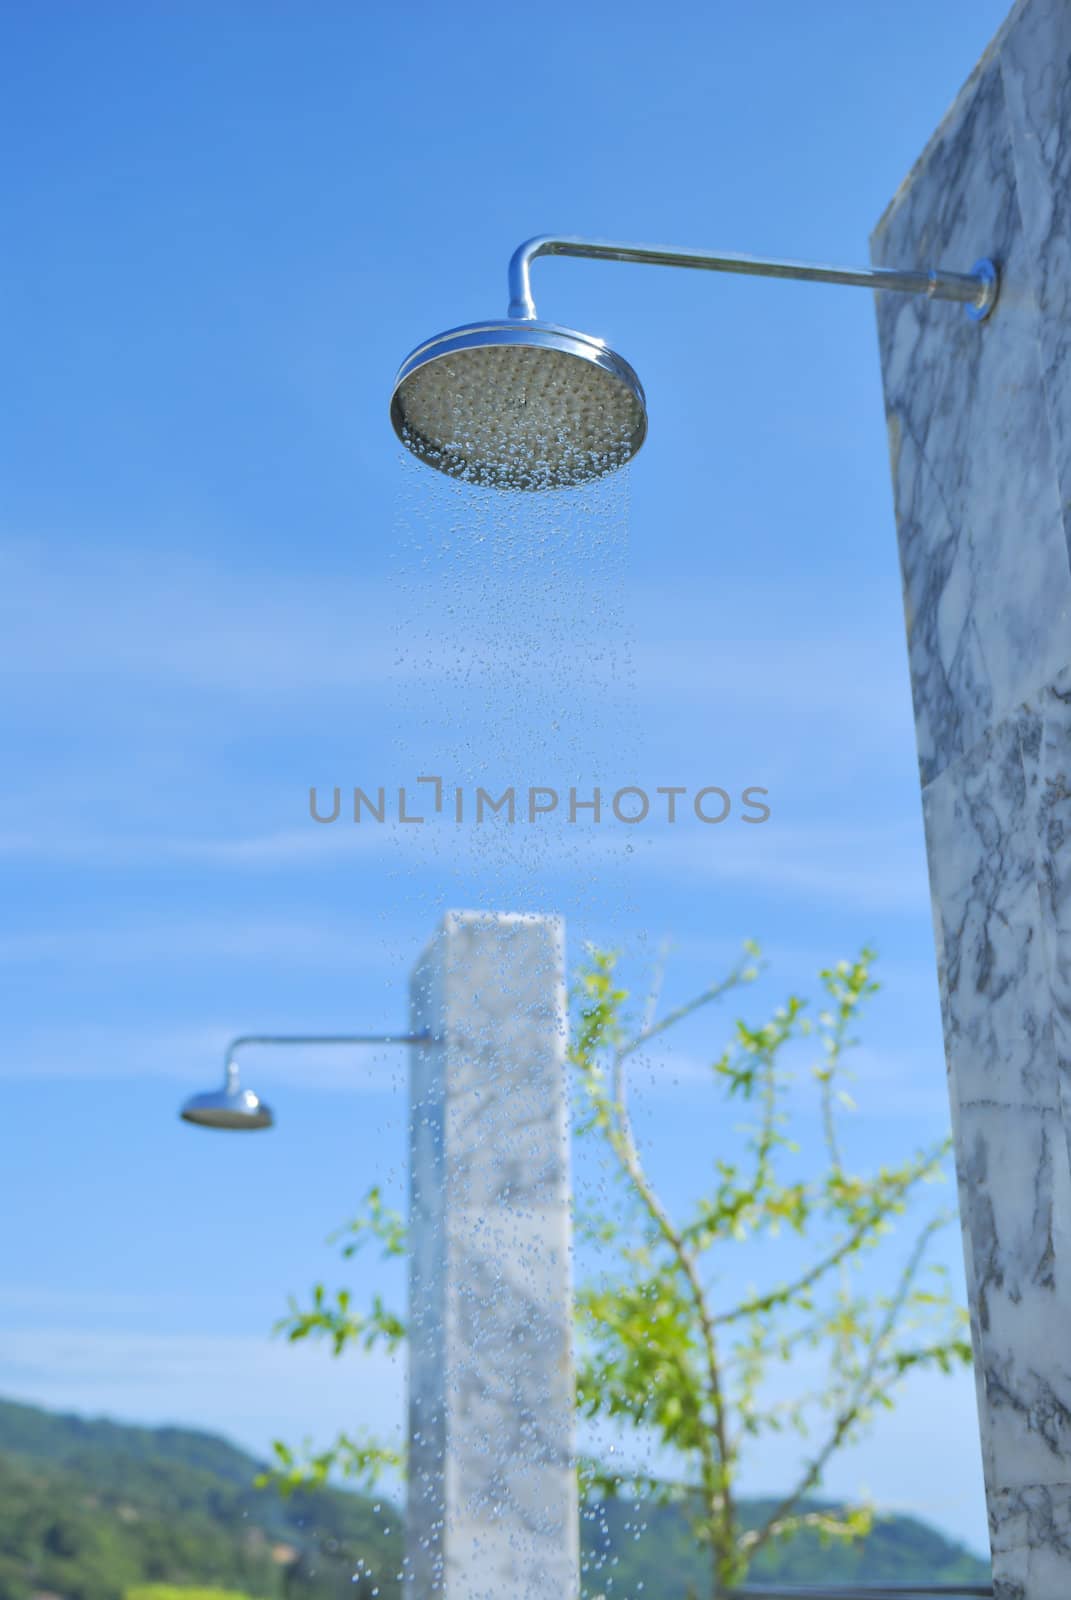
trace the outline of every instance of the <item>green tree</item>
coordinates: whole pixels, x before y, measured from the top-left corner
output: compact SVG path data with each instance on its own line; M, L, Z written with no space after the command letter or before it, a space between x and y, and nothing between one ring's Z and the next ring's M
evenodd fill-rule
M629 1110L628 1066L678 1025L756 978L762 962L750 942L732 972L688 1002L659 1017L657 981L641 1018L632 1017L616 953L590 948L573 988L570 1057L575 1073L575 1133L600 1144L613 1179L592 1207L575 1209L577 1242L597 1243L600 1270L577 1288L577 1405L581 1415L629 1426L681 1469L654 1475L586 1459L580 1466L582 1491L589 1498L633 1492L687 1509L695 1538L708 1554L711 1596L743 1580L758 1552L805 1529L848 1543L870 1531L869 1506L813 1509L808 1503L835 1452L858 1438L880 1408L893 1408L897 1385L915 1368L951 1369L971 1362L966 1313L951 1297L942 1266L931 1263L925 1287L921 1277L932 1238L956 1213L940 1208L921 1222L888 1293L864 1293L857 1282L864 1259L888 1235L920 1186L943 1177L950 1139L865 1175L849 1169L842 1152L839 1112L853 1104L841 1085L857 1015L877 986L871 975L872 950L820 972L825 1005L812 1022L804 1001L793 995L759 1026L737 1020L727 1046L711 1063L712 1085L754 1110L733 1160L716 1159L714 1185L683 1217L670 1214L643 1161ZM292 1298L278 1329L290 1340L328 1339L336 1356L352 1345L395 1351L405 1339L405 1323L377 1297L362 1311L345 1288L332 1295L319 1283L305 1307ZM755 1526L744 1527L734 1492L748 1448L789 1426L815 1443L795 1483ZM793 1276L723 1305L710 1272L717 1252L786 1229L803 1238L806 1259ZM399 1454L366 1437L342 1435L324 1450L299 1454L279 1440L269 1479L285 1490L322 1481L336 1468L370 1486L387 1465L404 1466ZM800 1149L787 1133L790 1046L805 1039L818 1049L811 1071L825 1146L820 1176L783 1177L784 1161ZM348 1259L372 1242L387 1259L406 1252L405 1223L373 1186L358 1216L333 1238ZM826 1358L825 1382L785 1402L762 1398L770 1374L809 1350Z

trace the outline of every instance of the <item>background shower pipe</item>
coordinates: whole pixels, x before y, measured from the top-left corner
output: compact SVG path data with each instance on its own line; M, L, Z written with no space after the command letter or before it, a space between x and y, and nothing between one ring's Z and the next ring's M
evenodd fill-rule
M509 265L510 318L536 321L537 314L530 287L530 264L539 257L552 255L696 269L727 273L847 285L912 294L963 303L971 319L982 320L990 314L999 293L999 272L989 258L978 260L968 275L936 269L924 271L875 268L841 268L825 265L709 252L591 240L570 236L540 235L527 240L514 252Z
M294 1046L417 1045L435 1042L429 1033L391 1035L241 1035L231 1040L225 1052L223 1084L221 1088L188 1097L179 1112L182 1120L204 1127L227 1130L250 1130L268 1128L274 1125L274 1113L254 1092L242 1086L236 1057L239 1050L252 1046Z
M226 1066L231 1065L238 1050L253 1046L344 1046L367 1045L402 1045L423 1044L433 1042L430 1033L387 1035L372 1034L352 1035L244 1035L234 1038L227 1047L225 1054Z

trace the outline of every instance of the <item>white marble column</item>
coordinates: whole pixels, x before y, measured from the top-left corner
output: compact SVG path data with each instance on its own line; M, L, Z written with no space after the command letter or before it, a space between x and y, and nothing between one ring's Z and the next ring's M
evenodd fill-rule
M406 1590L409 1600L572 1600L579 1594L578 1520L574 1458L571 1251L563 928L557 917L450 912L412 976L411 1019L414 1032L429 1030L439 1042L411 1051L411 1117L409 1459Z
M974 1348L982 1446L996 1589L1002 1600L1067 1600L1071 1593L1071 584L1071 7L1066 0L1021 0L1006 22L878 225L871 244L876 264L969 269L981 255L998 259L1004 276L999 304L988 323L972 324L955 305L879 295L878 317Z

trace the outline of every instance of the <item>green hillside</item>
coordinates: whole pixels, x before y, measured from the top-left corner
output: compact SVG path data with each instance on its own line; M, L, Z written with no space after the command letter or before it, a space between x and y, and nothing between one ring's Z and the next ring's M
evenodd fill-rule
M378 1586L381 1600L396 1600L402 1551L401 1524L385 1503L379 1515L365 1498L334 1489L282 1498L253 1484L261 1465L239 1449L211 1434L176 1428L148 1429L52 1413L0 1400L0 1600L24 1600L41 1591L68 1600L116 1600L132 1586L146 1582L222 1588L269 1600L361 1600ZM370 1573L366 1582L351 1581L361 1559Z
M989 1560L982 1561L923 1522L900 1514L876 1519L870 1536L851 1547L830 1543L823 1546L816 1532L805 1532L759 1553L747 1581L794 1585L934 1584L944 1586L991 1583ZM697 1547L682 1510L620 1499L586 1507L582 1515L582 1544L585 1566L585 1593L629 1600L688 1600L689 1594L709 1594L709 1563ZM748 1527L760 1526L776 1503L772 1498L741 1501L742 1518ZM831 1504L811 1499L808 1510Z
M62 1600L184 1600L167 1589L217 1589L253 1600L358 1600L400 1600L401 1519L394 1506L333 1488L283 1499L253 1485L260 1464L216 1435L178 1428L149 1429L52 1413L0 1400L0 1600L29 1600L42 1594ZM619 1500L585 1506L581 1526L586 1595L607 1594L617 1600L687 1600L690 1591L706 1594L707 1571L682 1511ZM989 1566L912 1517L880 1518L868 1540L851 1549L821 1545L816 1535L804 1535L762 1555L751 1576L783 1583L987 1583ZM744 1502L746 1520L757 1524L773 1502Z

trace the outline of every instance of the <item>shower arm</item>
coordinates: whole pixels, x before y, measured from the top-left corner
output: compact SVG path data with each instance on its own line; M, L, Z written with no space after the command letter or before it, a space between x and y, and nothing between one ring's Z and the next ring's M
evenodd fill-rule
M530 287L530 264L539 257L551 255L688 268L738 274L867 287L960 302L975 321L986 317L996 301L999 285L997 269L988 258L977 262L969 275L938 270L916 271L880 268L855 269L746 256L588 240L579 237L544 235L527 240L514 253L509 264L510 318L535 321L537 314Z
M228 1082L237 1076L238 1068L236 1055L239 1050L251 1046L306 1046L403 1045L427 1044L434 1042L431 1033L398 1035L352 1035L320 1036L280 1035L243 1035L232 1039L227 1047L225 1055L225 1075Z

